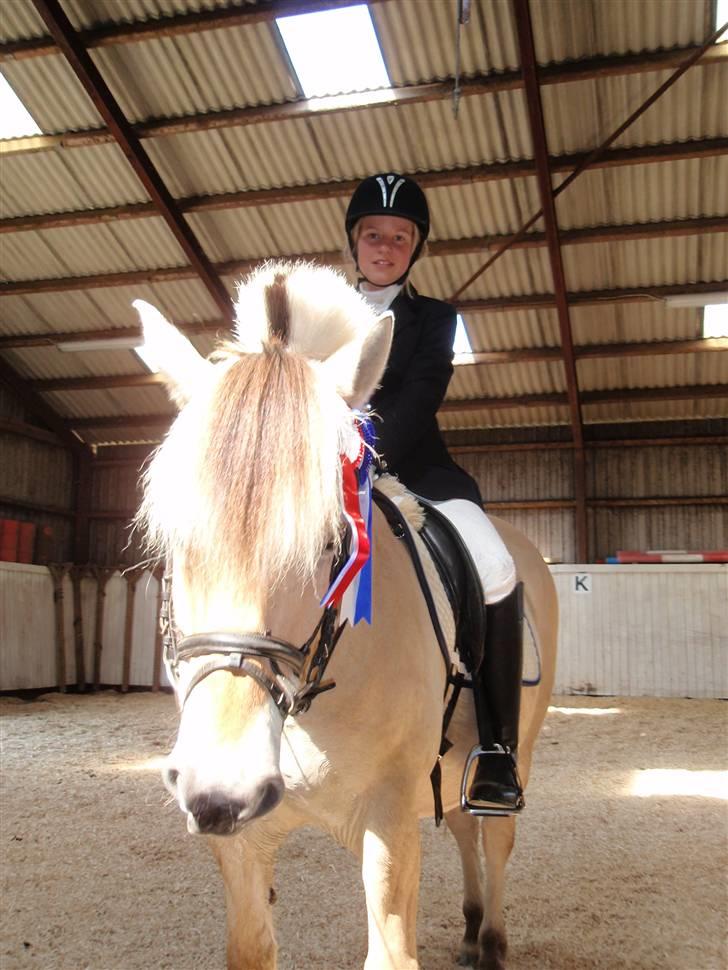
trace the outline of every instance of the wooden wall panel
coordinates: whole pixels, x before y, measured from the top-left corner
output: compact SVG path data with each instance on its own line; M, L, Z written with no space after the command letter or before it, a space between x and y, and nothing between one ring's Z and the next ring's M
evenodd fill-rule
M728 566L703 564L687 565L592 565L580 566L563 565L551 567L559 594L561 619L555 693L667 697L728 697Z
M584 566L560 565L550 567L559 593L561 620L555 693L668 697L728 697L728 565L597 565ZM53 585L45 567L0 563L0 691L55 686L55 637ZM152 686L157 617L157 581L145 572L137 582L134 603L129 686ZM100 683L120 686L123 677L124 639L128 582L117 572L107 581ZM82 580L83 629L87 678L91 682L95 612L95 580ZM73 620L71 582L64 579L64 601L67 684L75 683Z
M49 570L43 566L0 563L0 690L56 688L56 635L54 585ZM128 686L152 686L154 682L154 650L157 625L157 580L146 571L135 585ZM129 584L117 571L107 580L105 597L100 684L110 686L121 686L123 677L127 599ZM87 576L81 580L81 600L84 658L87 684L93 683L97 579ZM65 685L76 685L74 617L72 583L67 573L62 580L65 677ZM167 683L163 670L160 681Z
M728 505L707 505L694 507L682 506L671 506L640 508L595 509L590 514L590 544L594 559L604 559L620 550L675 550L698 551L728 549Z

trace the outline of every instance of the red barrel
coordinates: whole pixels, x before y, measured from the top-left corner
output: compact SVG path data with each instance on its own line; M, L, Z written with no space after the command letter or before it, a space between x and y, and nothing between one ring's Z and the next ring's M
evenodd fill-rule
M12 519L0 519L0 560L4 561L17 562L17 557L19 530L20 523L16 520Z
M29 522L20 522L17 550L17 561L20 563L33 563L33 557L36 527L35 523Z

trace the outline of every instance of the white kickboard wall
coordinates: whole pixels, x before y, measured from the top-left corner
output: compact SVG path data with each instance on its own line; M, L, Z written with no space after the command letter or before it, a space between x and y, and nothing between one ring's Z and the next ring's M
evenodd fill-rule
M728 697L728 566L707 564L673 565L568 565L550 566L559 594L561 617L555 692L567 694L715 698ZM0 562L0 691L56 687L55 644L55 621L52 580L47 567ZM158 581L149 573L144 573L135 585L129 687L153 686ZM114 573L106 584L100 682L104 685L121 685L128 585L122 574ZM92 682L96 599L96 579L84 578L81 587L86 681ZM67 575L63 580L66 683L76 683L72 585ZM168 683L162 670L161 684Z

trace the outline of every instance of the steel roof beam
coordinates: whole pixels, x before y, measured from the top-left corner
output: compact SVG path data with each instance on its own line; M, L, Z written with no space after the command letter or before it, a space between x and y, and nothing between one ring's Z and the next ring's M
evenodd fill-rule
M612 391L582 391L582 403L586 405L630 403L638 403L652 401L691 400L702 398L728 398L728 384L701 384L679 387L661 387ZM556 393L456 400L446 400L440 408L440 413L465 413L480 410L501 410L527 408L568 407L568 396L564 393ZM66 419L68 427L79 430L96 428L100 429L139 428L159 429L168 427L175 416L172 412L136 415L113 415L70 417Z
M678 387L656 387L633 389L581 391L581 403L585 406L601 404L624 403L637 403L649 401L692 400L701 398L728 398L728 384L702 384ZM464 413L483 410L502 410L520 408L549 407L553 406L564 407L569 403L568 395L561 392L505 397L454 399L447 399L440 407L440 413Z
M176 198L176 206L182 213L189 214L237 208L252 208L312 201L349 196L358 183L354 180L341 183L319 183L314 185L264 190L253 190L199 197ZM75 228L82 226L156 217L160 214L152 203L132 203L104 208L31 214L0 219L0 233ZM562 233L562 243L614 241L622 237L651 238L656 235L685 235L716 231L728 231L728 217L706 216L691 219L667 220L660 222L576 228ZM476 182L503 178L503 166L512 163L498 163L442 173L420 173L417 179L427 188L463 185L463 181ZM435 249L439 255L448 255L449 247L498 246L511 237L505 234L466 240L436 241L429 244L429 251ZM514 242L512 249L545 244L545 233L530 232ZM513 163L511 178L523 176L523 163ZM551 169L562 170L558 158L550 158ZM728 139L722 139L720 154L728 153ZM569 163L563 165L563 170L569 170L575 156L569 156ZM535 163L529 162L529 175L535 174ZM497 169L497 174L488 174L491 168Z
M71 24L57 0L33 0L33 4L44 21L90 99L103 118L137 176L159 210L160 214L224 318L232 321L233 315L231 299L189 226L177 208L174 199L148 157L132 127L122 112L88 53L80 43Z
M151 118L133 125L139 138L150 138L231 127L238 127L383 107L423 103L446 99L452 96L452 78L441 81L399 86L379 91L369 96L365 93L345 99L338 97L306 99L212 111L170 118ZM643 55L621 55L603 58L589 58L541 67L542 84L550 85L666 69L677 66L700 49L697 45L665 51L649 52ZM60 147L82 147L113 142L113 134L108 129L102 127L83 131L29 137L16 140L16 150L37 151ZM516 70L475 75L461 80L461 95L478 96L523 88L522 74ZM728 44L714 46L703 54L698 64L703 67L720 65L728 62ZM80 32L76 34L82 44L84 35ZM0 62L8 57L4 57L0 46ZM48 53L58 53L56 47ZM7 146L7 150L12 151L14 146Z
M537 179L554 288L554 295L558 318L570 420L574 444L575 536L578 562L588 562L588 542L583 424L567 292L549 163L549 159L531 20L529 0L512 0L531 133L537 170Z
M54 278L39 280L28 280L0 283L0 296L28 296L51 292L64 292L122 286L136 286L168 283L193 278L195 274L187 268L158 269L68 278ZM683 294L728 293L728 279L696 283L661 285L646 284L638 287L591 291L573 291L568 294L569 303L573 306L597 305L601 303L638 302L661 300L668 296ZM555 307L555 297L548 293L535 293L515 296L452 301L462 312L481 311L505 311L529 309L551 309ZM219 272L224 275L241 275L263 262L259 259L218 265ZM322 254L308 254L308 258L315 261ZM212 325L219 326L219 320Z
M583 347L575 347L576 360L602 358L622 358L632 356L649 356L728 351L728 338L715 338L700 340L683 340L592 345ZM163 386L165 381L161 374L137 373L101 376L37 379L28 381L28 386L37 393L56 391L80 391L159 386ZM466 362L459 362L457 366L482 365L501 365L505 364L562 361L561 348L551 347L532 348L472 353Z
M121 23L109 21L95 27L78 31L79 40L87 49L128 44L156 38L166 38L213 30L252 25L272 21L279 17L317 12L350 6L350 0L259 0L256 4L242 7L219 8L191 13L166 15L147 20ZM0 61L47 56L59 52L53 35L7 42L0 45ZM387 0L368 0L369 3L381 3Z
M667 297L683 294L701 295L708 293L728 293L728 279L724 280L686 284L652 285L648 284L637 287L589 291L569 291L566 297L571 308L621 303L647 302L662 301ZM466 300L458 299L453 302L462 313L482 311L484 312L541 309L555 309L556 303L553 294L540 294L536 293L506 297Z

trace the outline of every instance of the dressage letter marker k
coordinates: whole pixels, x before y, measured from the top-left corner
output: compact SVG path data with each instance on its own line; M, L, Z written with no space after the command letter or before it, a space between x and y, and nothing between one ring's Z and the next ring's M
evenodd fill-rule
M591 593L591 578L589 574L576 574L574 577L574 593Z

